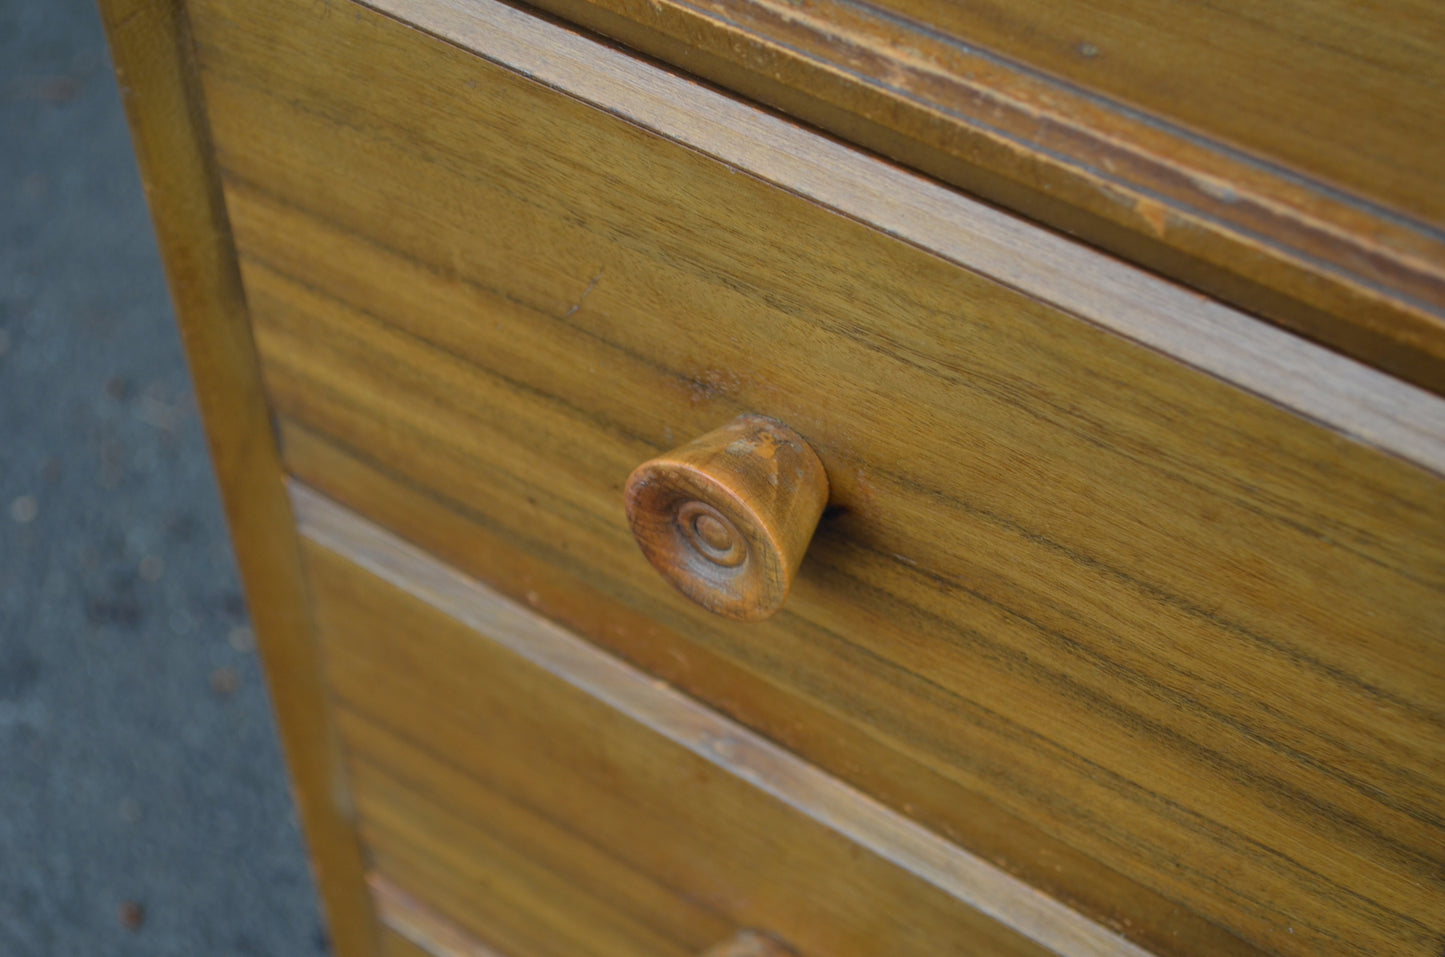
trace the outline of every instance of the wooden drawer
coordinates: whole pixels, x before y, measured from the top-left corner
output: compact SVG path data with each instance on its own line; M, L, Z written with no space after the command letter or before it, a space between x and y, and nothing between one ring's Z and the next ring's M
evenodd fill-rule
M745 923L786 935L803 953L950 952L1101 954L1437 954L1445 940L1445 837L1438 800L1445 771L1445 499L1442 401L954 192L492 0L104 2L301 800L341 954L415 951L402 904L522 953L692 953ZM1298 325L1361 355L1381 354L1429 386L1441 328L1421 300L1438 274L1420 230L1275 174L1262 179L1231 153L1223 179L1126 179L1108 218L1158 235L1089 235ZM820 451L833 498L789 605L763 624L726 623L681 600L640 559L622 518L621 485L633 465L748 410L786 419ZM641 698L603 694L587 669L558 672L517 636L564 634L535 615L567 626L563 647L630 682ZM273 424L291 473L390 533L302 494L303 555L282 493ZM799 111L856 141L885 142L836 109L811 66ZM959 184L943 156L1000 169L944 125L916 132L936 149L920 166ZM1062 152L1032 189L1110 186ZM546 2L641 21L672 4ZM367 896L349 794L381 889ZM1239 223L1306 238L1263 249ZM1077 92L1040 105L1053 136ZM1008 188L988 194L1044 215L1051 205ZM313 621L328 654L330 697L316 668ZM1390 299L1356 326L1349 302ZM1195 250L1201 262L1173 267L1159 249ZM448 565L532 607L519 612ZM378 900L394 933L379 937L368 916ZM639 701L690 716L668 725ZM1145 137L1113 157L1174 143ZM902 71L917 90L923 52Z
M680 114L737 126L736 143L666 126L677 82L641 66L615 76L601 47L563 64L600 98L659 83L626 120L360 6L197 0L191 12L207 107L264 372L292 474L692 694L893 808L1161 953L1434 953L1445 936L1441 621L1445 621L1445 521L1439 401L1150 277L696 88ZM722 622L678 598L637 555L621 509L621 485L635 464L748 410L779 417L803 432L825 461L833 499L788 608L761 625ZM441 5L429 29L532 71L524 43L481 18L506 12ZM403 714L345 718L355 751L379 754ZM456 735L461 725L416 713L413 735ZM357 778L375 793L406 786L363 762ZM376 655L406 650L378 629ZM459 657L458 680L492 665ZM441 840L420 832L396 859Z
M392 884L509 957L537 955L696 955L744 925L764 929L806 954L866 955L962 952L1036 956L1049 952L977 913L960 900L959 888L992 870L721 717L303 488L297 498L309 581L362 834L383 891ZM1110 936L1053 906L1067 931L1107 943ZM1021 885L990 899L1018 909L1033 896ZM849 838L875 841L891 828L888 859ZM935 848L933 867L911 870L923 845ZM384 917L404 926L405 914L387 914L393 894L382 893Z

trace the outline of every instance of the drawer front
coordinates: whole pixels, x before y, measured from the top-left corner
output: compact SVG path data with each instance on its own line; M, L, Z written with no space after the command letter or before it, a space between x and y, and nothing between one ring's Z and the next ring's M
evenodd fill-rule
M788 755L756 757L749 733L319 497L303 493L298 502L319 635L361 830L372 864L382 920L407 931L408 897L508 957L607 955L618 957L695 957L747 925L784 939L801 954L851 955L967 953L1005 957L1041 957L1050 952L994 922L908 869L906 851L890 861L850 840L846 831L863 816L886 823L869 800L824 781ZM1108 945L1111 936L1054 907L1074 937ZM786 802L730 773L740 768L794 800ZM1008 890L984 895L1007 907ZM944 847L940 861L966 857ZM824 808L835 826L818 822ZM991 868L964 861L978 874Z
M1173 929L1223 930L1240 952L1434 954L1445 940L1441 620L1445 620L1445 498L1439 478L972 271L359 7L196 0L193 17L204 86L259 345L293 473L571 625L882 800L1163 952L1189 952ZM761 624L725 623L678 598L636 552L622 511L622 485L634 465L749 410L788 421L821 455L833 498L785 611Z

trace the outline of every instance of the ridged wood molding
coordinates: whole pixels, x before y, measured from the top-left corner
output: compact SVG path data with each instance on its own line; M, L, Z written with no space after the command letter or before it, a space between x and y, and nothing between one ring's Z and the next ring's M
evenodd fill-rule
M1442 152L1440 123L1413 116L1441 75L1436 47L1445 24L1435 5L1395 1L1373 11L1336 0L1292 0L1259 13L1252 4L1226 1L1175 11L1170 5L1108 0L1061 9L1044 1L991 5L892 0L871 4L821 0L803 6L783 0L534 0L532 4L897 161L1190 285L1438 393L1445 387L1445 247L1434 160ZM372 5L411 22L435 21L460 0L373 0Z
M1358 439L1445 474L1445 400L1114 259L892 165L873 158L571 31L493 0L374 0L370 6L499 64L727 164L1022 291L1060 309L1157 350Z

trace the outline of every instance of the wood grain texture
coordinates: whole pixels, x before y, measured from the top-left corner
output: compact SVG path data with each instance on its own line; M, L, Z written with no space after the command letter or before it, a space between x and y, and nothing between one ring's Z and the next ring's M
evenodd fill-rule
M703 908L598 851L566 821L558 822L456 776L438 776L436 767L418 766L412 741L377 737L377 729L344 710L339 716L348 738L365 743L361 750L352 744L365 841L377 872L409 888L433 910L466 934L511 957L692 957L692 941L703 937L694 924L704 918L717 927L727 926ZM459 738L443 739L449 748L463 741Z
M930 255L365 13L316 22L310 12L261 4L240 24L205 4L200 50L270 387L284 416L429 496L439 508L408 507L406 534L465 550L457 514L519 546L677 638L676 655L703 654L759 681L759 696L729 699L712 670L697 670L687 687L853 782L868 775L806 731L768 720L771 697L802 701L896 754L900 777L870 791L974 842L976 825L939 802L941 778L1267 952L1429 954L1440 942L1441 635L1445 523L1440 480ZM825 522L787 610L744 633L709 619L668 594L634 551L619 508L622 481L635 463L744 409L761 409L799 427L824 459L840 510ZM297 472L351 502L364 490L291 461ZM1124 917L1167 939L1148 909ZM606 643L631 640L604 627L588 636Z
M431 907L381 875L372 872L367 878L374 897L378 914L386 929L387 943L386 957L421 957L426 954L435 957L507 957L468 934Z
M283 420L282 431L288 461L323 487L348 497L367 516L406 533L429 553L523 599L529 607L627 658L647 673L710 698L731 715L768 730L790 748L843 775L904 814L973 849L976 855L1161 955L1256 955L1260 952L1178 904L1127 879L898 750L826 703L779 692L775 683L623 604L618 599L559 569L566 555L531 552L531 544L473 513L460 513L416 486L388 474L332 442Z
M514 70L837 211L992 278L1065 311L1140 342L1309 417L1445 474L1445 402L1145 273L852 150L499 3L488 0L426 0L415 12L424 26Z
M700 957L791 957L791 952L784 945L768 937L753 931L741 931L733 937L707 951Z
M1445 60L1445 11L1428 0L1393 0L1370 9L1337 0L1284 0L1265 10L1240 0L1199 7L1150 3L1143 0L1098 0L1064 11L1036 0L991 7L985 14L936 0L880 0L879 6L929 24L1075 84L1242 149L1270 163L1294 169L1438 226L1445 226L1445 198L1437 188L1445 142Z
M1421 3L1392 3L1389 17L1330 0L1302 0L1252 15L1235 3L1190 10L1186 30L1154 28L1173 19L1173 6L1113 0L1071 7L1068 16L1042 15L1038 3L1004 8L917 2L870 6L825 0L801 7L771 0L540 0L539 6L1015 210L1125 256L1435 390L1445 387L1445 249L1434 197L1444 149L1439 95L1419 95L1439 65L1417 59L1430 47L1419 39L1395 46L1391 34L1441 28L1441 17ZM471 4L430 0L381 0L373 5L464 44ZM1314 97L1325 107L1275 117L1217 98L1220 52L1256 69L1232 69L1222 83L1248 85L1252 109ZM1338 190L1320 160L1337 167L1385 162L1404 174L1390 191L1369 175L1352 181L1353 192ZM1254 134L1310 142L1292 171L1269 142L1233 140L1229 122L1240 122ZM1357 47L1316 49L1319 33L1343 30L1353 17L1376 48L1368 55ZM1127 91L1111 100L1086 91L1088 75L1060 80L1060 64L1089 75L1110 75ZM1376 122L1411 140L1411 148L1387 152L1385 137L1361 151L1361 127ZM1198 98L1219 106L1211 119L1192 117L1187 107ZM1060 42L1063 21L1082 31L1072 42ZM887 8L911 7L922 19L901 19ZM1162 94L1141 112L1126 101ZM1369 110L1370 98L1391 102L1392 109Z
M454 957L455 952L449 951L427 949L390 927L384 927L381 936L381 957ZM468 955L462 950L464 957L492 957L483 950L479 955Z
M206 122L199 103L188 24L180 3L169 0L103 0L100 6L216 472L289 770L335 953L343 957L365 957L379 953L377 931L363 879L361 855L333 730L328 719L291 512L256 356Z
M1144 952L761 738L302 487L296 498L304 535L320 547L310 552L309 567L328 648L328 668L341 706L352 754L361 765L388 757L385 773L449 808L475 824L516 835L464 794L450 794L439 772L418 779L427 763L443 763L589 840L678 893L787 940L806 953L938 953L974 941L979 953L1044 953L974 913L975 906L1058 954L1143 956ZM363 783L358 796L364 813L401 818ZM429 706L408 697L406 687L435 695ZM409 813L412 829L424 829L427 815ZM389 838L372 841L385 860ZM468 747L457 733L478 739Z

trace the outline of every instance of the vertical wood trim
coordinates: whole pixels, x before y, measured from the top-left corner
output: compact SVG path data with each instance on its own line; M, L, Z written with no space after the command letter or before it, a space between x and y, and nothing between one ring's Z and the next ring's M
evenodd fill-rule
M305 539L348 560L596 700L980 912L1063 957L1151 957L1148 951L823 771L745 727L595 647L573 633L462 574L302 484L293 481L290 491Z
M375 957L380 939L364 877L363 860L336 736L330 722L294 523L249 325L247 310L192 58L188 23L182 0L101 0L100 7L204 422L290 773L335 952L342 957Z

